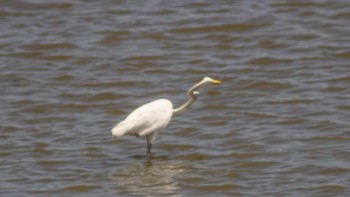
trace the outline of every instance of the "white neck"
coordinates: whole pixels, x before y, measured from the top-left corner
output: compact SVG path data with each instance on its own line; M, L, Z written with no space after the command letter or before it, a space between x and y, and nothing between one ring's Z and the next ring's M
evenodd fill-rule
M198 96L196 95L192 95L188 101L178 108L174 109L173 112L173 116L176 116L182 113L188 109L189 109L191 105L195 102Z
M190 97L188 101L186 102L181 106L180 107L173 110L173 116L176 116L182 113L191 107L191 106L196 100L198 98L199 92L197 92L197 90L198 88L206 83L205 80L203 80L193 86L188 90L187 95Z

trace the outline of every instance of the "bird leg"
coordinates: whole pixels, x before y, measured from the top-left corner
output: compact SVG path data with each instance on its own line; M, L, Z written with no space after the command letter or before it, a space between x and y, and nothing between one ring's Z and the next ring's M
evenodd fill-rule
M154 132L151 134L147 136L147 152L146 154L148 157L151 156L151 150L152 146L155 141L156 138L158 134L158 131Z
M151 156L151 152L152 144L150 141L150 139L151 138L147 137L147 151L146 156L149 156L147 157Z
M147 151L146 156L149 156L147 157L151 156L151 150L152 144L147 144Z

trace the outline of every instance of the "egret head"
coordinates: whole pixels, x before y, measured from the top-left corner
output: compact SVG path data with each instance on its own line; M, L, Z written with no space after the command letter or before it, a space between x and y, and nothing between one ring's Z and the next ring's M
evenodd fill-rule
M199 94L198 89L202 86L204 86L208 84L212 84L217 85L222 83L221 81L213 79L209 77L204 77L200 82L196 84L188 90L187 95L189 95L189 96L197 98Z
M218 85L222 83L221 81L213 79L209 77L205 77L202 81L205 83L210 83L216 85Z

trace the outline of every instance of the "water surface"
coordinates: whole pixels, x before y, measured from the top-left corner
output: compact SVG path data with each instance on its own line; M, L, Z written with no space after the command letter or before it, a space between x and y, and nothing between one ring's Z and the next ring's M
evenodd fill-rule
M0 196L296 196L348 196L350 176L350 113L349 20L350 4L346 1L215 1L113 1L93 2L81 0L73 1L14 0L0 2L0 102L0 160ZM111 128L137 106L158 98L170 98L176 107L185 102L187 89L205 76L210 76L224 81L223 85L202 89L198 100L189 111L173 120L154 145L152 158L145 157L146 141L132 137L114 138L110 132Z

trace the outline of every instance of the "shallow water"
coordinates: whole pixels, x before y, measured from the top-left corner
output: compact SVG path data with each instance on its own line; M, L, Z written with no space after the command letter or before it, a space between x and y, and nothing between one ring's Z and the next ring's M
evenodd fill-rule
M147 2L114 0L94 3L81 0L73 1L14 0L1 2L0 11L0 102L0 160L0 196L258 196L348 196L350 176L350 111L349 22L350 4L346 1L310 1L306 2L284 1L160 1L152 0ZM188 112L174 119L160 136L153 148L153 157L145 158L146 145L144 140L128 136L118 139L111 136L110 129L137 106L161 97L170 98L176 107L186 101L186 90L206 75L223 81L223 85L203 88L198 100Z

